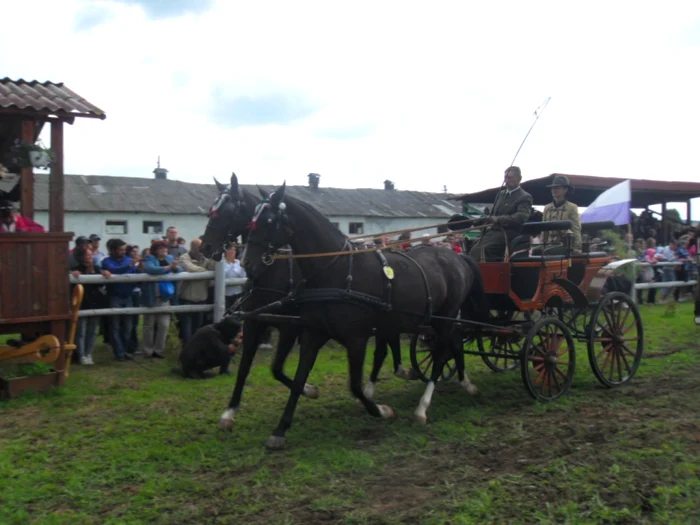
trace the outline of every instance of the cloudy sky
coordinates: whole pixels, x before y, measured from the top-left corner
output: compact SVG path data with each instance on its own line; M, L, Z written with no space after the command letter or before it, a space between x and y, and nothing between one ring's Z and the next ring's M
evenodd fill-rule
M554 172L674 180L698 180L700 131L700 1L535 2L290 1L178 0L27 0L2 7L6 24L0 34L0 76L63 82L108 113L105 121L82 120L69 128L66 140L67 173L150 177L159 154L172 179L204 183L236 171L243 182L305 184L308 172L320 173L323 186L380 188L388 178L400 189L465 192L496 186L534 119L533 112L548 97L552 98L517 159L527 180Z

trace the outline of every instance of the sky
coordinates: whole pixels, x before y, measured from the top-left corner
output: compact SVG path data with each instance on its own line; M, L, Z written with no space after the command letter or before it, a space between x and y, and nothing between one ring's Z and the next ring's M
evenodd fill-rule
M65 142L65 173L152 177L158 156L172 179L208 183L214 176L224 181L234 170L242 183L306 184L308 172L320 173L322 186L381 188L388 178L397 189L465 193L497 186L546 98L552 97L516 158L526 180L556 173L693 181L700 179L697 151L700 140L700 1L479 2L465 1L274 1L246 2L230 0L8 0L2 8L4 20L15 20L0 31L0 76L62 82L107 113L106 121L83 119L68 127ZM700 219L700 198L694 202L693 218Z

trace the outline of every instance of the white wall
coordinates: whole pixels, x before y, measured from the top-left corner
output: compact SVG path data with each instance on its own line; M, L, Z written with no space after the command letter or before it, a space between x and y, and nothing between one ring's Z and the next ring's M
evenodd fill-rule
M447 221L447 218L384 218L372 217L350 216L340 216L336 217L329 217L329 221L337 223L340 230L347 235L352 236L356 234L349 234L349 223L354 222L363 223L364 227L364 231L363 235L370 236L384 232L413 228ZM436 227L410 233L413 238L418 237L425 233L430 234L438 233ZM392 237L397 237L397 234Z
M111 238L120 238L130 244L136 244L142 249L149 246L154 234L143 234L143 221L158 221L163 223L163 236L168 225L178 227L179 235L189 241L203 234L207 223L207 217L203 215L170 215L139 213L100 213L66 212L65 217L64 231L73 232L76 237L81 235L88 236L95 233L101 236L102 240L101 250L106 253L105 245L107 240ZM106 234L106 221L127 221L127 234ZM35 212L35 220L48 229L48 212Z

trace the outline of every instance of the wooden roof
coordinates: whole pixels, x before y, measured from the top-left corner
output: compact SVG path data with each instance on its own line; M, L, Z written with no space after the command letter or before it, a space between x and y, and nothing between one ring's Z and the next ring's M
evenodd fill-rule
M5 77L0 80L0 114L31 114L39 116L47 116L52 115L69 118L78 117L105 119L106 113L68 88L62 83L16 80Z

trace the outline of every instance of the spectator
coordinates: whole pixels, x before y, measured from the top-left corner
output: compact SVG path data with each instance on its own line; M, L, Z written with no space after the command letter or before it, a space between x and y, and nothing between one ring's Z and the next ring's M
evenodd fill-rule
M683 263L675 268L675 277L677 281L688 281L692 270L691 263L691 259L687 249L688 241L688 236L681 236L678 241L676 251L677 259ZM685 300L685 294L693 290L689 287L676 287L674 290L674 297L677 302L681 302Z
M151 252L150 248L144 248L141 253L141 258L144 259L150 255L151 253Z
M423 245L432 246L433 244L429 234L425 234L422 236L421 243Z
M676 241L672 239L668 246L660 248L656 253L657 260L661 262L674 262L678 260L677 251L677 245ZM675 281L676 276L675 267L673 266L663 266L662 268L663 282L670 282ZM662 288L662 296L659 302L660 304L664 304L667 300L672 290L671 288Z
M167 250L168 254L172 256L175 259L179 259L183 254L187 252L186 248L180 245L179 242L178 231L175 226L168 227L166 232Z
M81 365L94 365L93 353L100 317L96 316L79 318L76 338L79 361ZM99 275L101 271L100 266L94 263L94 253L88 243L76 249L73 253L78 263L71 273L76 278L82 275ZM80 310L98 309L102 307L105 290L104 286L97 284L85 284L83 300L80 306Z
M245 278L246 274L240 263L240 260L236 259L237 251L235 246L231 245L225 252L225 257L224 261L225 267L225 278ZM226 287L226 305L227 311L234 304L236 300L242 293L243 287L240 285L230 285Z
M138 332L139 321L140 315L137 314L132 316L132 327L130 336L127 345L127 353L134 354L139 353ZM132 298L133 306L137 308L141 306L141 290L140 283L137 283L134 287L132 293ZM128 245L126 251L127 256L138 260L140 257L138 245Z
M73 270L80 262L75 258L74 253L75 250L89 245L89 239L84 236L80 236L76 238L74 248L69 251L68 264L70 270Z
M45 232L43 226L26 217L21 216L10 200L2 199L0 202L0 233L29 232Z
M162 359L171 318L170 313L144 314L143 338L144 356ZM150 275L162 275L180 272L179 261L168 253L168 244L164 241L154 241L151 245L151 253L145 260L143 270ZM150 307L169 306L175 293L175 287L172 281L142 283L142 289L143 306Z
M184 249L186 249L187 245L187 241L183 237L179 237L178 236L177 241L178 246Z
M104 253L99 250L101 238L98 234L90 234L89 239L95 259L95 264L100 265L102 261L106 256Z
M200 249L202 242L200 239L195 239L191 242L189 253L184 254L180 259L180 265L183 271L191 273L199 273L213 270L216 263L211 259L207 259L201 254ZM203 305L207 304L209 284L209 280L198 280L194 281L183 281L180 293L180 304L185 305ZM180 313L180 323L181 327L180 334L183 345L188 343L192 337L199 329L203 324L204 312Z
M400 234L397 240L400 241L405 241L401 245L400 247L402 251L405 251L411 248L411 241L410 243L411 237L410 232L405 232L401 234Z
M126 256L126 243L120 239L110 239L107 244L109 256L102 260L102 274L109 279L113 275L121 275L134 273L138 271L137 265L139 261ZM113 315L110 321L110 340L116 360L120 361L133 360L133 356L127 352L127 343L131 335L132 315ZM128 308L133 306L133 291L134 285L129 283L108 284L107 289L110 308Z

